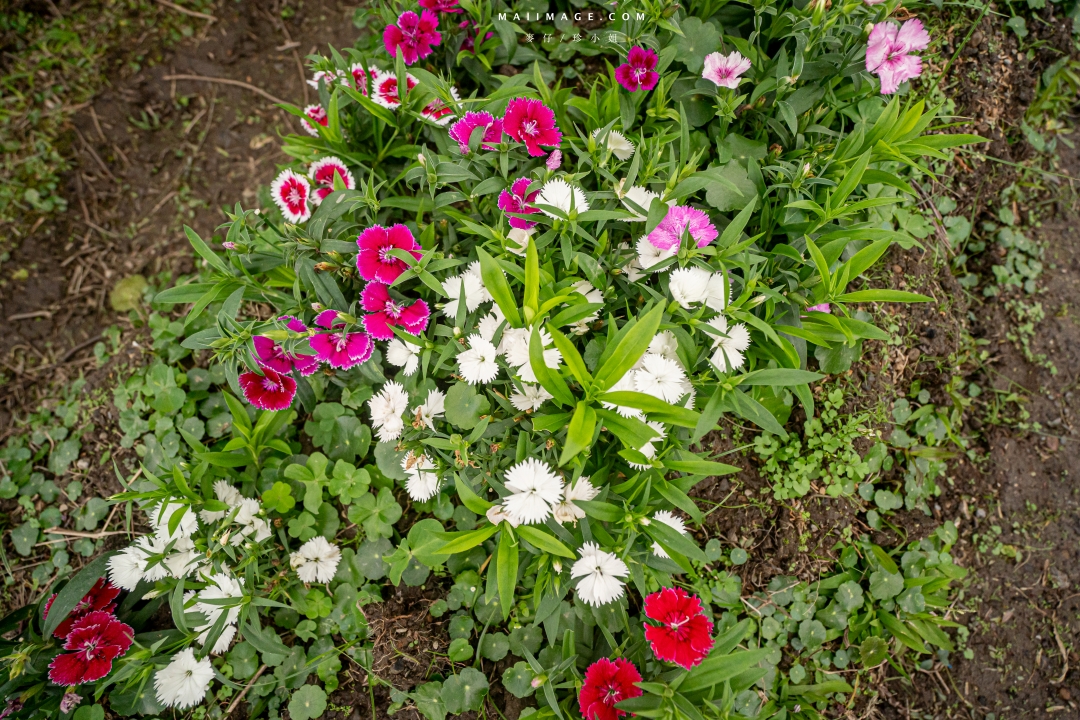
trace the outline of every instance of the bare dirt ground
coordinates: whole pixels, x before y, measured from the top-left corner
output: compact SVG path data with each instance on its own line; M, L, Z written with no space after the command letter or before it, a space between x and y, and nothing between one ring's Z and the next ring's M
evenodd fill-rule
M135 48L117 48L112 85L76 114L68 135L75 168L65 177L69 211L56 219L44 219L13 253L9 265L29 270L28 278L0 286L0 316L8 320L7 331L0 335L0 362L7 380L0 398L0 427L12 428L11 415L33 409L43 387L71 382L93 361L90 351L104 327L126 319L114 310L109 297L119 281L137 275L159 283L191 269L191 250L181 227L187 223L208 241L224 218L222 206L255 205L257 189L269 183L283 160L278 136L296 131L295 120L266 95L301 105L312 91L303 80L303 56L353 44L357 32L352 23L354 4L328 0L308 0L284 20L279 3L221 3L196 36L167 53L162 63L133 72L123 61ZM207 81L165 80L176 75L194 75L242 83L246 87Z

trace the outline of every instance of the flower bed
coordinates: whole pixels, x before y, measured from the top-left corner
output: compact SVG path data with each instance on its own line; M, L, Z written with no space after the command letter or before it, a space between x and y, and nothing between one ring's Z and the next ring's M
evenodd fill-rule
M935 116L920 100L889 97L917 75L928 38L918 19L888 20L896 5L813 2L802 8L783 2L717 8L711 21L657 3L611 18L597 52L611 62L576 95L557 78L558 62L517 41L512 23L489 5L446 3L387 15L382 53L336 52L314 64L319 104L292 109L309 135L288 137L284 148L296 160L269 188L277 211L233 209L220 253L189 230L189 240L207 265L202 277L160 293L155 302L187 306L185 348L204 352L219 376L216 396L232 437L206 438L196 424L176 424L177 452L148 460L116 500L143 508L154 530L118 553L100 557L60 589L50 607L18 610L4 627L30 620L19 672L5 685L11 715L81 713L108 693L111 710L123 715L192 708L212 696L301 720L322 716L344 659L366 669L370 688L377 685L364 606L381 599L381 583L453 586L429 610L436 618L453 612L447 655L458 671L390 694L430 718L483 709L490 684L535 702L536 717L718 717L767 711L810 714L855 692L839 672L855 661L871 669L902 649L917 654L952 648L937 608L960 570L951 565L949 531L906 548L900 565L866 538L853 539L841 573L816 583L783 582L745 609L714 567L725 553L700 545L691 531L704 517L690 494L697 483L737 471L698 445L726 414L780 437L796 401L813 417L811 384L850 365L864 339L887 339L865 305L929 300L916 294L864 287L861 278L892 244L914 241L868 222L867 211L898 202L920 161L975 138L932 133ZM830 645L811 683L798 662L779 673L786 646L798 657ZM463 664L476 656L495 661L520 658L491 678ZM851 495L856 485L838 481L828 494ZM494 75L518 56L524 72ZM167 605L173 627L152 624Z

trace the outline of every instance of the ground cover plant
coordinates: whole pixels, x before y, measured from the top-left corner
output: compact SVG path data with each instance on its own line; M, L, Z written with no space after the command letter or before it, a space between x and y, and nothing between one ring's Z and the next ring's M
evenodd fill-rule
M500 676L507 692L535 699L544 716L785 714L809 716L855 690L829 668L880 665L891 645L920 655L953 647L933 609L954 577L948 529L906 550L901 564L863 538L844 550L843 572L816 585L778 582L760 606L721 617L706 601L712 585L678 580L741 558L701 548L686 531L701 514L687 494L699 480L733 471L694 446L726 414L781 437L794 402L815 416L809 384L851 365L863 339L888 339L861 303L923 300L910 293L859 288L859 279L902 234L869 224L866 211L897 201L877 193L880 185L907 189L898 169L973 137L929 135L935 116L919 102L882 98L914 73L919 27L887 21L888 6L828 9L820 5L725 15L724 29L654 7L616 27L627 54L576 97L537 61L504 80L486 71L512 52L489 8L468 8L477 32L434 34L434 11L389 12L384 54L338 53L316 64L320 104L300 110L314 135L287 143L298 164L271 186L281 216L235 207L220 256L193 233L190 241L209 266L203 278L158 295L158 303L188 304L183 347L212 355L210 370L158 369L149 408L132 388L131 435L142 439L143 467L119 501L137 502L157 531L85 570L61 589L50 607L31 608L42 639L60 631L70 653L100 647L96 665L82 667L44 641L19 649L15 687L66 713L79 706L66 687L100 680L82 713L110 687L110 706L152 714L242 692L253 710L319 717L345 656L371 670L362 607L380 598L380 580L415 585L452 576L454 587L432 614L453 613L449 660L523 658ZM469 667L392 697L432 717L483 709L489 678ZM166 603L176 629L134 635ZM865 492L854 478L828 485L833 496ZM105 566L125 600L95 581ZM814 654L812 683L798 657ZM395 527L406 511L413 521L403 534Z

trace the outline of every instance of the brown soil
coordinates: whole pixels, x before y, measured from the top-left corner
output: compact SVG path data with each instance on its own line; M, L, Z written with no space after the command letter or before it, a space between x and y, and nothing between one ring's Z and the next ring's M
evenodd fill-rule
M10 266L29 269L29 278L0 285L0 317L8 319L7 330L0 339L0 361L5 382L0 404L0 428L35 407L43 389L72 381L93 363L91 349L105 327L116 322L130 328L130 319L113 311L109 296L119 279L138 274L167 286L169 278L191 270L191 251L182 229L186 223L208 241L225 217L220 209L240 202L249 208L257 203L256 191L276 174L276 163L285 161L278 136L296 130L294 118L254 91L226 84L162 79L172 75L197 75L243 82L300 106L312 91L302 79L302 55L353 44L357 33L351 21L354 5L336 0L308 0L282 21L279 3L221 3L215 11L218 21L204 26L197 36L164 56L161 62L133 73L124 60L133 53L154 48L118 48L112 61L114 83L76 115L67 138L74 168L65 178L70 211L52 221L43 222L13 251Z

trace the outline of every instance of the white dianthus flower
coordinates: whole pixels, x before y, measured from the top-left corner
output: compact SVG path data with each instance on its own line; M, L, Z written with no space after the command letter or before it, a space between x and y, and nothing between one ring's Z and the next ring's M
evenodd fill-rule
M662 249L655 246L649 241L648 236L644 236L636 242L637 256L638 262L642 269L647 270L664 261L675 256L678 251L677 246L670 249ZM670 266L663 269L670 269Z
M572 211L580 214L589 210L589 204L583 190L579 187L570 185L563 178L555 178L546 182L540 191L535 204L555 207L567 215ZM559 216L541 208L544 214L554 218Z
M660 522L672 528L681 534L686 535L686 528L685 521L680 518L669 511L663 510L653 514L652 519L655 521ZM652 550L658 557L669 558L669 556L658 543L654 542L652 546Z
M681 307L689 309L691 305L705 301L707 297L709 282L712 276L710 272L698 267L687 267L674 270L670 276L669 289L672 297Z
M582 578L576 588L578 598L589 605L602 606L619 598L624 594L625 583L619 579L627 576L629 571L625 563L613 554L602 550L594 543L585 543L581 549L580 559L575 562L571 569L571 578Z
M484 286L480 275L468 271L443 281L443 287L449 299L447 300L443 310L444 314L452 321L457 317L459 301L464 287L464 299L467 311L471 312L477 309L485 300L490 298Z
M662 442L666 437L666 433L662 424L654 421L648 421L647 424L659 436L653 438L640 448L638 450L646 459L651 460L655 457L656 451L655 443ZM630 461L627 463L633 468L639 470L646 470L653 466L650 464L641 464Z
M564 500L555 506L553 510L554 519L559 523L574 522L585 517L585 512L572 501L578 500L589 501L594 499L600 491L594 487L587 476L583 476L566 488Z
M410 497L417 502L425 502L431 499L438 492L439 484L439 476L432 470L436 469L434 464L425 454L417 455L411 451L402 459L401 465L407 476L406 489Z
M489 342L493 342L495 335L499 328L505 321L505 317L498 305L495 305L489 313L479 320L477 327L477 332L481 337Z
M168 541L182 536L187 537L194 533L198 528L198 519L195 511L188 504L167 499L153 509L151 515L155 529L160 536ZM169 532L169 526L172 519L182 508L183 512L173 532Z
M629 222L643 222L647 221L652 201L661 198L659 194L641 186L633 186L623 192L625 179L617 181L616 192L626 210L633 213L634 217L625 219ZM666 204L670 207L676 204L676 200L669 200ZM631 206L628 200L637 206L640 210Z
M220 479L214 482L214 491L217 499L231 507L236 505L242 497L241 493L225 479ZM227 511L214 511L202 510L199 515L205 523L213 523L221 520L227 513Z
M395 366L404 368L404 376L410 376L417 370L419 363L419 354L421 346L394 337L388 344L386 350L386 358L388 362Z
M133 591L142 579L145 565L145 555L137 546L132 545L109 558L107 565L109 572L109 578L113 585L128 591Z
M157 700L166 706L186 709L200 703L206 694L214 675L214 671L211 661L208 657L200 660L195 659L193 648L189 647L175 654L171 662L164 668L157 671L155 675L155 685Z
M635 149L634 144L630 141L620 132L611 129L606 135L604 141L605 147L613 153L618 159L624 161L629 159L634 155ZM597 129L592 134L595 139L601 134L601 129Z
M413 411L414 416L424 425L430 429L434 429L434 419L444 413L445 405L445 394L437 389L429 390L426 402L416 407Z
M508 242L506 246L508 250L517 255L522 257L526 256L529 239L536 231L533 229L511 228L507 235Z
M549 392L540 385L527 384L523 384L520 392L516 391L511 395L510 400L513 406L518 410L522 412L534 412L539 409L542 404L553 397Z
M367 403L372 417L372 425L376 428L379 441L388 442L399 438L404 428L404 422L401 415L408 409L408 394L400 383L390 381L386 383L380 392L372 397Z
M329 542L322 535L317 535L309 540L290 556L290 563L303 583L328 583L333 579L341 558L341 551L337 546Z
M515 523L522 524L543 523L552 513L552 506L563 499L563 482L547 464L534 458L530 458L509 468L505 474L505 486L512 494L504 498L503 505L506 513Z
M470 384L490 383L498 376L499 368L496 361L498 354L494 345L477 334L468 337L469 348L457 356L459 374Z
M662 355L651 353L646 353L643 358L642 366L635 374L635 387L638 392L647 394L673 404L684 394L683 383L686 378L684 370L678 362Z
M618 392L637 391L635 380L636 370L631 369L624 374L618 381L609 388L608 392ZM645 415L640 409L624 406L620 406L613 403L602 401L602 405L609 410L613 410L623 417L640 419L644 420Z
M671 360L678 360L678 342L674 334L669 330L664 330L654 336L648 348L649 353L661 355Z
M722 272L712 273L707 286L704 303L710 308L719 312L724 310L730 299L730 289L727 282L726 273Z
M726 318L720 314L707 322L721 334L713 336L713 346L715 350L710 360L720 372L731 372L740 368L745 362L744 354L751 342L749 332L744 324L738 323L729 328Z

